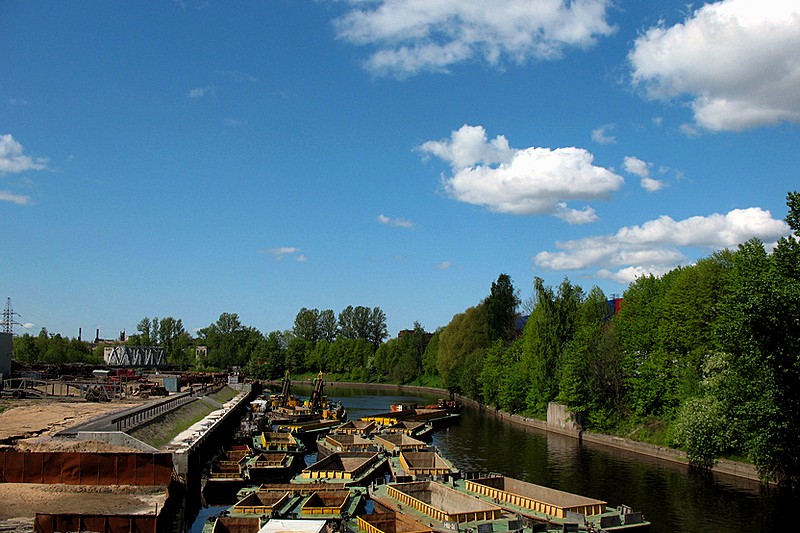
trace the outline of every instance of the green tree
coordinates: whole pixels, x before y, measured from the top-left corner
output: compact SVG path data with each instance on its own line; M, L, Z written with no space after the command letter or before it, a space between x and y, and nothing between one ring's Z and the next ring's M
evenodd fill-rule
M294 337L300 338L313 345L321 338L319 327L319 311L316 309L308 309L304 307L298 312L295 318L293 330Z
M12 350L12 356L14 360L22 361L32 363L39 361L40 356L38 347L34 337L28 333L26 333L20 336L12 338L13 347Z
M481 362L486 349L489 345L486 324L486 304L483 302L477 306L470 308L464 313L455 315L451 321L439 334L438 357L437 368L447 389L454 392L462 392L464 384L479 383L481 368L477 363Z
M489 405L496 407L500 407L500 394L507 371L503 364L504 354L506 347L502 339L496 339L487 350L480 376L481 390L481 394L484 402Z
M501 385L499 400L502 408L510 412L515 413L522 411L526 408L526 402L530 380L530 374L524 362L520 360L512 363L504 368L509 369L506 377Z
M164 348L167 359L170 363L178 365L182 368L188 368L192 361L189 347L191 339L189 333L185 330L181 319L176 319L170 316L160 320L158 327L158 344Z
M734 257L726 293L720 307L719 333L722 346L731 356L731 367L735 374L732 379L735 400L730 402L732 419L736 421L743 438L743 446L763 477L792 485L800 480L800 456L797 445L800 440L800 353L800 263L792 260L796 245L787 237L779 242L773 254L769 255L760 241L752 240L740 246ZM797 210L791 210L787 220L795 225L798 215ZM795 238L800 237L800 228L791 225ZM796 197L790 195L790 210Z
M244 367L249 361L252 355L256 355L260 342L264 338L257 329L243 325L236 313L222 313L215 323L198 331L198 339L200 343L209 346L209 364L219 368L226 368L230 366L239 366Z
M145 317L137 324L137 333L128 337L126 344L133 346L155 346L158 344L159 334L159 319L156 317L151 318Z
M681 273L681 269L676 269L658 279L653 275L640 277L628 287L623 296L624 303L620 311L614 318L614 327L618 334L623 350L626 397L626 405L630 407L635 414L641 417L654 416L662 416L677 404L678 394L677 388L679 372L674 358L661 345L658 333L663 314L663 299L673 282Z
M339 337L345 339L353 339L358 338L358 333L356 330L354 323L354 309L351 304L341 311L338 316L338 323Z
M486 299L487 311L487 325L489 341L501 340L507 343L516 337L516 326L517 308L520 302L512 283L510 276L506 274L500 274L496 282L492 283L490 294Z
M731 369L729 353L717 352L708 355L704 360L699 394L684 401L681 406L673 426L670 444L686 451L690 463L703 467L711 467L719 457L737 447L737 430L735 422L731 415L736 393L731 387L737 380Z
M423 353L422 360L423 371L425 375L432 377L438 377L439 375L437 365L438 365L439 351L439 343L440 333L443 328L438 328L427 344Z
M292 374L296 374L301 373L309 369L306 363L306 358L307 354L313 348L313 344L301 337L293 336L289 340L287 346L285 364L286 369Z
M324 340L330 343L334 342L338 335L338 324L336 316L333 310L328 309L320 311L318 321L318 328L320 339Z
M677 270L673 281L666 289L661 302L657 341L658 346L675 365L675 377L677 381L672 387L676 392L676 397L664 406L667 413L677 408L680 401L697 394L703 360L709 354L718 350L717 338L713 327L717 317L720 298L724 291L726 275L730 259L730 251L716 253L712 257L699 260L695 265Z
M374 307L369 312L366 340L371 343L376 348L388 337L388 333L385 312L378 307Z
M285 368L287 345L287 338L285 333L278 331L273 331L264 337L258 350L254 357L251 358L246 368L248 374L261 379L276 379L283 376L285 372Z
M606 376L596 374L605 370L595 362L600 358L600 343L607 325L607 299L601 290L595 287L576 311L575 332L572 339L565 344L562 355L558 400L568 405L578 418L583 425L590 412L596 409L604 407L604 388Z
M374 372L373 361L375 350L372 344L363 339L357 339L338 337L335 342L330 345L329 352L329 366L328 370L332 372L348 374L355 380L360 381L370 381L374 379L373 374Z
M583 297L582 288L573 285L566 279L560 284L557 295L550 287L546 287L542 279L537 277L534 280L534 292L536 304L526 324L523 334L523 358L529 370L530 386L526 401L528 408L537 413L546 412L547 404L557 396L562 352L567 343L572 340L577 312Z
M341 311L338 318L339 324L339 336L346 339L361 339L370 342L376 350L380 344L388 335L387 330L385 313L378 307L372 309L362 306L349 306Z
M395 383L408 383L422 374L422 358L427 344L425 331L419 323L415 322L414 329L407 333L381 344L375 352L374 363L376 370L382 379Z

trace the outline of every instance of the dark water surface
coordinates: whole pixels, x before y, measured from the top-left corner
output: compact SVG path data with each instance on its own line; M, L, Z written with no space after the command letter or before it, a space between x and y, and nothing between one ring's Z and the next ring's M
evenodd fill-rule
M691 471L686 467L596 445L582 444L576 439L513 425L474 408L465 407L459 423L435 431L432 443L461 470L495 472L529 482L604 500L615 506L624 503L643 513L652 524L653 533L680 532L747 532L800 531L800 494L765 488L756 483L727 476L703 474ZM344 404L350 420L387 411L392 403L413 402L424 404L437 398L429 396L406 395L393 391L327 388L328 396ZM296 392L302 395L311 392L298 387Z
M653 523L652 532L749 532L800 531L800 494L767 489L756 483L728 476L704 474L690 471L687 467L597 445L582 444L576 439L511 424L474 408L465 407L459 423L436 431L432 443L461 470L495 472L529 482L604 500L615 506L624 503L643 513ZM327 393L344 404L351 419L388 410L390 404L415 401L422 403L436 398L419 396L406 396L393 392L330 388Z

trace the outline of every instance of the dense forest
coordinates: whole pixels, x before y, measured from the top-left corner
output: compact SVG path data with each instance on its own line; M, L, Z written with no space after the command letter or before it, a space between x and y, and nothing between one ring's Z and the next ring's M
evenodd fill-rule
M753 461L763 478L793 485L800 481L800 273L800 192L787 195L787 222L793 232L770 249L756 239L742 244L735 250L724 250L658 277L640 277L625 290L618 312L599 287L586 291L566 279L555 288L534 277L528 317L520 316L521 301L509 275L500 274L484 300L454 317L448 325L430 334L419 323L389 340L384 312L379 308L349 306L340 312L303 308L297 313L292 330L263 333L240 322L238 315L226 312L192 338L177 318L144 318L126 342L133 345L163 345L171 363L182 368L222 368L238 366L254 378L278 378L288 371L295 375L322 370L337 379L436 385L510 412L543 417L549 401L567 404L584 428L682 448L696 466L710 466L721 456ZM102 349L42 331L38 336L24 335L14 339L14 357L20 361L102 361ZM208 346L207 356L197 359L194 346Z

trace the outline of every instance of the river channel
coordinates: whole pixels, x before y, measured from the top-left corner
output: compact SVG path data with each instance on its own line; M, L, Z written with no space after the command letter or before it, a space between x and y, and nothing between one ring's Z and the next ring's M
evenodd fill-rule
M690 471L687 467L597 445L582 444L576 439L515 425L472 407L466 406L458 423L436 431L431 444L463 471L494 472L526 481L603 500L615 506L624 503L643 513L652 524L652 532L753 532L800 531L800 493L768 489L754 482L728 476L706 474ZM396 391L329 388L325 390L331 398L342 402L351 420L388 410L392 403L410 402L427 403L436 397L400 394ZM308 394L302 388L297 394Z

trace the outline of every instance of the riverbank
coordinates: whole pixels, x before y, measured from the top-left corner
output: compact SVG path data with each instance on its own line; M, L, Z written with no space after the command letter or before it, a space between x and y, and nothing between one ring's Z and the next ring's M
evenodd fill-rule
M617 449L673 463L681 464L688 467L688 460L684 451L610 435L595 433L577 428L561 420L550 422L510 413L483 405L472 399L459 395L455 395L456 399L481 411L510 423L542 431L555 433L578 439L584 443ZM449 392L440 388L377 383L337 382L325 382L326 387L354 388L380 390L394 390L405 393L426 394L447 397ZM735 477L761 483L757 469L751 464L721 459L710 469L711 473ZM292 384L311 386L311 381L296 381ZM280 385L280 381L266 382L272 385Z

